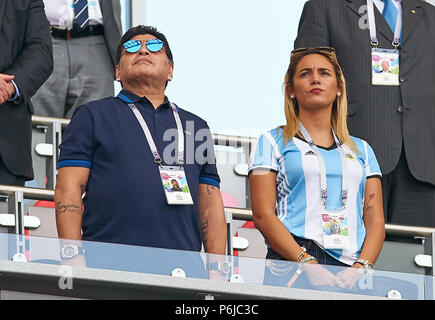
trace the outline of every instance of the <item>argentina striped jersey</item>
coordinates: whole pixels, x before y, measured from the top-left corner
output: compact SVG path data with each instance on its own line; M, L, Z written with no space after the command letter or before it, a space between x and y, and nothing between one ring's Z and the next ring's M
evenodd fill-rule
M314 241L323 249L323 239L321 215L323 207L320 195L320 170L317 157L304 139L296 136L284 144L283 129L277 128L266 132L259 137L255 148L251 155L249 163L249 174L256 170L264 170L276 172L276 203L275 212L277 216L287 229L296 236ZM348 197L346 209L348 214L349 240L349 246L344 249L325 249L326 252L343 263L350 265L358 258L365 238L366 233L363 221L363 209L366 179L374 177L381 177L381 172L373 150L367 142L359 138L351 137L359 150L359 154L354 153L347 145L342 145L345 150L348 170ZM335 144L329 148L318 147L325 161L327 180L328 194L327 211L333 211L342 209L341 193L342 175L342 167L339 153Z

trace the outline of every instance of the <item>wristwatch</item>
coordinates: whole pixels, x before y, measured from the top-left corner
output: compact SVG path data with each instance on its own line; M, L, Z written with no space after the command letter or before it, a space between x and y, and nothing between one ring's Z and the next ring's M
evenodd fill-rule
M227 277L229 274L231 270L231 264L226 261L219 261L215 262L211 262L209 265L210 270L215 270L219 271L222 276Z
M84 249L75 245L71 244L66 244L61 250L60 254L62 259L71 259L80 254L84 254Z
M365 269L374 270L374 266L369 260L361 258L359 258L353 263L358 263L364 266Z

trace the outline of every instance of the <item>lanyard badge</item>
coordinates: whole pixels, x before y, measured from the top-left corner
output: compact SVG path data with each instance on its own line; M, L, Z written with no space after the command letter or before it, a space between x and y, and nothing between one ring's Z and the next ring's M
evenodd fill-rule
M325 211L322 215L322 220L323 244L324 248L329 249L344 249L349 247L348 219L347 211L343 210L344 211L337 212Z
M158 166L161 180L163 188L168 204L173 205L189 205L193 204L193 200L190 191L183 166L184 164L184 135L181 120L175 105L171 104L172 111L176 122L178 135L178 153L177 162L178 166L163 166L163 161L158 151L148 127L143 117L135 105L131 103L127 104L133 112L141 127L144 133L151 150L155 162Z
M399 53L397 50L372 48L372 85L399 86Z
M370 33L370 37L372 48L371 57L372 55L372 85L399 86L399 52L398 48L400 44L400 36L402 28L402 10L401 5L398 6L395 30L394 31L394 37L392 43L393 49L379 49L377 35L373 0L367 0L368 18Z
M193 204L193 202L183 167L177 166L159 166L159 170L165 195L167 200L167 203L171 205L189 205Z
M94 20L103 18L100 6L98 0L88 0L88 13L89 19L93 19Z
M339 153L342 166L342 188L341 193L342 209L335 211L327 210L328 192L327 186L326 167L322 154L301 122L299 122L300 131L314 153L317 157L320 171L320 195L322 206L321 218L323 238L323 247L326 249L343 249L349 246L348 214L346 207L348 196L348 168L346 158L354 158L354 156L350 157L348 155L339 141L333 129L331 128L334 139Z

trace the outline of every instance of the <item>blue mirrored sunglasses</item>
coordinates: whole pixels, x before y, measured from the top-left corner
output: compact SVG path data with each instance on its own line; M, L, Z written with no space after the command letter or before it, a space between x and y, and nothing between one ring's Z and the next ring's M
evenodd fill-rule
M134 53L138 52L141 48L143 43L145 42L145 45L147 49L151 52L156 52L160 51L163 47L163 41L159 39L150 39L148 40L132 40L126 41L123 45L126 51L130 53Z

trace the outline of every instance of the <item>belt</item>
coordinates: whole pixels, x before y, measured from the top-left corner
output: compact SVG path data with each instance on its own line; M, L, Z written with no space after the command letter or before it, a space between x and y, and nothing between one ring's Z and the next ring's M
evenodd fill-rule
M51 35L56 38L66 39L75 38L94 36L99 35L103 35L104 33L104 29L103 25L99 24L100 25L90 25L83 29L75 25L74 24L73 29L62 29L55 26L51 26L50 28L51 32Z

